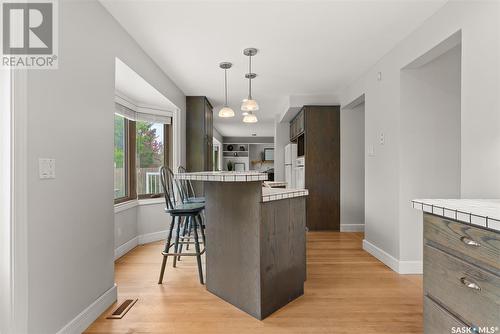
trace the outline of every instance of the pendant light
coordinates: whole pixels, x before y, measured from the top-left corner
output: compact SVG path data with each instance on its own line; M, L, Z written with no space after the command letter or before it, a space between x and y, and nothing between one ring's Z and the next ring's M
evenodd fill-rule
M228 62L221 62L219 65L220 68L224 69L225 89L225 102L224 106L220 110L218 114L219 117L224 118L234 117L235 115L234 111L228 106L227 89L227 69L231 68L232 67L232 63Z
M245 76L249 81L249 91L248 98L242 101L241 110L243 111L243 115L251 117L244 117L243 122L248 123L253 123L257 122L257 118L253 112L259 110L259 106L256 100L253 99L251 93L251 82L257 75L251 71L251 57L257 54L257 49L253 48L248 48L243 51L244 55L249 56L249 72Z

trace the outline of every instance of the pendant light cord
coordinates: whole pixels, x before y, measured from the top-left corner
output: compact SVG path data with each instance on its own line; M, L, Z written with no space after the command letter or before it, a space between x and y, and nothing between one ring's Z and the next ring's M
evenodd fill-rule
M248 99L250 100L252 99L251 90L251 82L252 78L251 63L252 55L250 55L249 58L249 75L250 73L249 78L249 95Z
M228 105L227 100L227 69L224 69L225 73L225 104L226 108L228 106L227 103Z

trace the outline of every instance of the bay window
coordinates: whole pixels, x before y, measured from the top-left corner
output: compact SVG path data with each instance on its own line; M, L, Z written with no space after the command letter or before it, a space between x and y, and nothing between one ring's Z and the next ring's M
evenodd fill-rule
M159 170L162 165L170 166L171 162L172 133L171 128L171 117L160 115L138 112L117 103L115 115L115 143L114 154L115 176L115 204L128 200L161 197L162 193Z

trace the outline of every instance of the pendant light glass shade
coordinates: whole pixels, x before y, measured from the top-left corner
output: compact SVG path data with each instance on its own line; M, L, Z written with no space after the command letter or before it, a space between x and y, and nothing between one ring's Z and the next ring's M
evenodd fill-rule
M244 116L243 121L245 123L254 123L258 122L258 120L255 114L254 114L250 111Z
M242 101L241 110L244 111L248 112L251 111L255 111L259 110L259 106L257 101L253 99L249 98L250 99L245 99Z
M227 69L231 68L232 64L228 62L223 62L219 64L220 68L224 69L225 93L225 102L224 106L220 110L218 114L219 117L224 118L234 117L235 115L234 111L228 106L227 89Z
M219 117L223 118L234 117L235 115L234 110L227 106L223 106L225 107L221 108L218 114Z

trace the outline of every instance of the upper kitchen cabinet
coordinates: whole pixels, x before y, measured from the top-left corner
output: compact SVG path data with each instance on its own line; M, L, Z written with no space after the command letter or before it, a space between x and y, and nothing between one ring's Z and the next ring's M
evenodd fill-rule
M290 125L290 140L293 141L299 136L304 133L305 126L304 117L304 108L301 109L301 110L291 122Z
M205 96L186 96L186 167L189 172L208 171L213 171L213 107ZM201 182L194 185L195 189L198 194L203 194L203 185Z
M307 227L311 230L340 230L340 106L304 106L290 124L290 140L297 144L297 156L304 156L304 165L305 169L304 178L305 188L309 190L309 195L306 200Z

